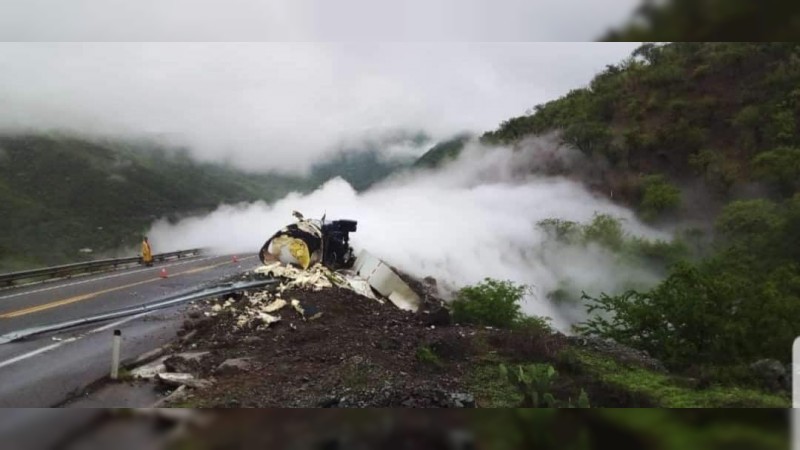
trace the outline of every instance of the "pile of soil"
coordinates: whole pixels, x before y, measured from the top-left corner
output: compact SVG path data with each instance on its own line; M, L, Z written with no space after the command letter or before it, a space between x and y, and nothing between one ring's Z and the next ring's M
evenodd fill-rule
M179 334L183 336L171 349L172 354L206 352L203 356L185 360L172 356L164 362L170 372L191 372L195 377L214 382L210 386L189 390L189 394L166 406L223 407L481 407L471 391L475 367L490 365L540 362L555 365L559 371L558 381L551 391L556 398L575 398L581 388L587 391L594 406L646 406L642 399L633 398L564 365L558 358L562 351L573 344L564 335L533 330L503 330L477 326L452 324L448 310L429 292L419 292L425 302L417 313L400 310L389 302L381 303L342 288L335 287L317 291L294 289L281 293L284 300L297 299L305 311L303 316L289 305L273 313L281 317L280 321L266 326L257 320L241 328L237 327L237 315L248 303L248 295L237 295L195 306ZM209 312L225 305L215 316L208 317ZM414 285L419 291L426 287L419 283Z
M195 393L191 403L198 406L231 407L259 406L306 407L352 406L357 407L413 407L470 406L469 396L464 394L461 379L476 352L472 347L472 339L476 333L492 332L450 324L441 311L412 313L400 310L390 303L381 304L345 289L333 288L315 292L298 290L283 292L283 298L298 299L309 317L309 311L322 314L314 320L306 320L289 306L278 311L282 320L265 328L253 326L237 330L234 312L224 311L215 317L204 317L187 321L184 332L195 331L194 335L180 344L175 351L209 351L192 370L198 377L217 380L213 386ZM220 363L233 358L247 358L243 368L219 369Z

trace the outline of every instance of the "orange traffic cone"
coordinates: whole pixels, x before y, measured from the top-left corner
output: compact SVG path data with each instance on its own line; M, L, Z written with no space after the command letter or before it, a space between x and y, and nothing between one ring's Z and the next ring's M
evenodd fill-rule
M235 263L239 262L238 261L238 258L235 254L232 258L232 262Z
M160 277L163 278L167 278L168 276L166 268L162 268L160 272Z

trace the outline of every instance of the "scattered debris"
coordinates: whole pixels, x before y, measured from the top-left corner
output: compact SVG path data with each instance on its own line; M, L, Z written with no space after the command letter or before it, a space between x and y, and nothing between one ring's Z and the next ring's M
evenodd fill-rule
M151 362L137 367L131 371L131 376L135 378L149 379L153 379L160 373L166 372L167 370L164 362L171 355L165 355Z
M273 312L278 310L285 306L287 303L285 300L281 299L277 299L271 303L264 308L263 309L264 312Z
M475 399L472 394L466 393L451 393L449 396L453 406L457 408L472 408L476 407Z
M163 372L156 375L156 380L165 385L175 387L186 386L195 389L204 389L210 387L212 384L211 380L197 379L193 374L185 373Z
M388 299L399 308L402 309L417 312L421 301L419 296L403 281L401 277L382 261L363 250L357 257L354 267L355 272L366 280L375 290Z
M343 273L342 275L345 279L350 289L360 295L383 303L383 300L378 298L374 293L373 290L368 281L353 272L354 273Z
M296 311L302 316L304 317L305 315L305 311L303 308L300 304L299 300L295 299L291 299L291 304Z
M177 387L186 384L190 381L194 379L193 375L186 373L163 372L156 374L156 379L164 383L165 384Z

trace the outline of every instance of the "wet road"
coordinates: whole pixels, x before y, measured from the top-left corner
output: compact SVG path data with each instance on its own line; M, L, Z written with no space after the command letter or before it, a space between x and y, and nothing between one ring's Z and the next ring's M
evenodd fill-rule
M57 405L109 372L110 348L112 329L123 330L122 359L129 359L171 341L183 320L184 305L144 315L113 320L0 345L0 407L43 407ZM150 268L137 267L120 271L0 291L0 335L19 330L83 317L150 302L168 296L210 285L216 281L256 267L259 261L253 255L242 257L235 264L229 256L203 256L162 263ZM168 278L160 278L161 268L166 268Z

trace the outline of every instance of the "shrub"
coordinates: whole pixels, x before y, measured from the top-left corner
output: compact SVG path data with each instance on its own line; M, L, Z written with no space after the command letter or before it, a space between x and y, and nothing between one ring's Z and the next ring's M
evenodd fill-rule
M438 355L428 346L424 345L419 347L416 352L416 358L420 363L437 367L440 367L442 363Z
M748 265L740 268L709 264L699 267L683 264L677 265L668 278L652 290L645 292L630 291L620 295L611 296L604 294L597 298L584 295L592 318L575 328L580 332L612 339L623 344L644 350L671 367L680 369L695 365L747 363L759 358L773 358L785 361L797 330L792 318L800 314L800 276L796 275L797 265L785 265L763 276L747 274Z
M670 266L685 260L689 257L690 253L688 246L683 241L676 239L671 241L657 240L653 241L637 237L633 237L626 246L626 250L633 256L640 258L645 261L657 263L666 266Z
M786 224L786 217L778 205L767 200L758 199L732 202L726 206L718 217L715 224L715 230L718 234L717 246L723 248L729 254L734 251L739 257L752 257L767 258L781 254L780 249L786 246L786 242L778 238Z
M564 141L574 146L587 155L592 155L596 153L605 153L611 140L611 133L606 125L598 122L578 122L570 125L565 128L563 135Z
M735 355L730 350L742 344L742 325L740 317L736 313L738 301L735 288L729 284L705 275L694 267L680 264L669 278L652 290L644 293L633 291L614 296L603 294L597 299L584 294L592 318L575 328L580 332L612 339L623 344L642 349L671 366L684 366L696 360L720 362Z
M659 175L652 175L644 178L643 183L642 197L640 207L642 217L646 220L652 220L664 212L675 210L680 205L681 197L680 190L665 180L663 176Z
M724 194L728 192L739 176L740 168L738 163L734 160L726 158L723 153L708 149L703 149L689 156L689 163L698 173L702 174L705 180L718 192Z
M585 242L594 242L613 250L620 250L624 243L624 232L622 228L620 220L606 214L597 214L589 224L583 226L583 237Z
M537 225L552 237L561 242L568 243L573 243L577 241L581 231L578 223L571 221L553 218L548 218L538 222Z
M538 334L551 334L553 331L552 327L550 323L551 319L547 317L535 316L523 316L516 321L513 326L514 329L526 331Z
M523 401L521 407L533 408L544 407L557 407L555 397L550 393L551 386L554 380L557 376L555 369L550 364L533 364L525 366L519 366L510 370L506 366L501 364L500 369L501 377L505 378L523 395Z
M510 369L502 364L499 366L500 376L516 388L523 398L521 408L536 408L543 407L552 408L564 406L569 407L590 408L588 394L582 389L575 404L570 399L566 403L558 401L551 392L554 383L558 377L558 372L549 364L531 364Z
M800 183L800 149L788 147L781 147L774 150L761 153L754 158L753 162L757 175L762 178L775 184L785 196L791 196L797 189Z
M749 131L758 126L762 119L762 115L757 105L748 105L741 109L732 120L733 125L743 131Z
M583 296L593 317L576 328L581 332L613 339L623 344L644 350L672 367L683 368L695 365L723 364L727 365L748 364L757 359L774 358L785 362L788 358L788 351L799 330L794 318L800 316L800 252L794 244L800 236L800 195L779 204L762 199L733 202L724 208L716 223L713 255L695 264L679 263L673 267L667 279L649 291L630 291L620 295Z
M788 144L796 142L797 136L797 122L795 113L792 108L787 105L781 105L772 115L767 127L767 134L773 137L775 143Z
M456 298L451 304L454 319L459 322L472 324L505 328L511 327L524 317L521 311L520 302L529 288L524 285L518 285L510 281L503 281L486 278L482 283L472 286L465 287L458 291Z

